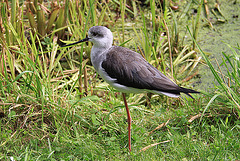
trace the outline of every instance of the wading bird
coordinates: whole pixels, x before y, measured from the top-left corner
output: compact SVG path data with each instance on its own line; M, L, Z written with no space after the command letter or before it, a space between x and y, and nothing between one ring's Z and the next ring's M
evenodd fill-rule
M103 26L94 26L89 29L88 34L86 38L72 44L64 45L64 47L73 45L87 41L94 43L91 50L91 61L95 69L104 80L113 87L122 93L123 98L127 113L128 127L128 147L131 152L131 118L125 95L125 93L141 93L145 91L157 94L162 94L166 95L170 97L179 97L180 93L184 93L193 98L189 93L198 93L200 92L190 89L180 87L168 78L145 60L140 54L133 51L127 48L122 47L118 46L112 46L113 40L113 36L111 31L107 28Z

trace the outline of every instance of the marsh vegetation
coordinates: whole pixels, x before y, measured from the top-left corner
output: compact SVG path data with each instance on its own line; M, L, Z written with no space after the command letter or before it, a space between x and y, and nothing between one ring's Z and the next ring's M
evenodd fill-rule
M210 51L202 51L204 44L201 30L207 30L212 33L222 34L219 25L239 24L238 12L227 17L228 12L222 8L228 5L233 7L228 10L235 10L240 7L240 2L236 0L219 1L209 0L181 0L177 1L153 0L146 1L108 0L96 1L92 0L70 1L15 0L9 1L4 0L0 5L0 150L0 160L54 160L236 160L240 159L240 122L239 118L240 114L240 53L239 40L231 42L222 40L226 46L227 51L218 51L217 57ZM128 152L126 112L120 94L103 81L94 70L89 59L92 43L83 44L70 48L61 48L62 44L77 41L85 37L89 27L97 25L107 26L114 33L114 45L125 46L143 55L147 61L178 84L182 86L200 91L202 94L193 96L196 100L183 96L178 99L149 94L127 94L132 120L132 153ZM204 82L202 78L205 69L212 78ZM198 86L197 82L201 84L211 84L211 90ZM218 46L213 43L211 47L217 50Z

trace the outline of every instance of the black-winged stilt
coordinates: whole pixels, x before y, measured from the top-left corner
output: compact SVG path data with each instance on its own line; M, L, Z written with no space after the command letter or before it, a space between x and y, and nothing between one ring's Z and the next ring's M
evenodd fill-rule
M141 93L145 91L158 94L162 94L166 95L170 97L179 97L180 93L184 93L193 98L189 93L201 93L191 89L180 87L172 81L150 64L139 54L127 48L122 47L118 46L112 46L113 40L113 36L111 31L107 28L103 26L92 26L88 32L88 36L84 39L74 43L66 45L63 47L70 46L83 42L88 41L92 42L93 46L91 50L91 61L93 65L96 70L105 81L113 87L122 93L123 98L127 113L128 127L128 137L129 151L131 151L131 118L125 95L125 93Z

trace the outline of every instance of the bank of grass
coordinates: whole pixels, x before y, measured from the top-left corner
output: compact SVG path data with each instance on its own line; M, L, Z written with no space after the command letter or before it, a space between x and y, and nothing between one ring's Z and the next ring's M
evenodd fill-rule
M172 22L172 14L178 14L169 11L167 5L162 6L166 9L159 14L156 4L151 1L149 9L136 7L137 4L132 3L132 10L126 7L126 1L116 1L109 3L100 3L93 1L84 1L80 4L67 1L66 7L58 11L60 15L68 9L64 20L63 16L58 16L55 27L50 31L41 29L41 23L35 22L39 27L30 30L30 25L26 21L26 16L15 16L21 21L2 19L3 25L7 30L1 33L0 110L1 114L0 123L1 128L0 147L0 160L8 160L12 157L16 160L165 160L230 160L239 159L239 104L239 76L239 58L234 49L232 53L224 53L223 62L231 62L231 66L223 65L229 69L228 76L218 77L216 70L211 70L221 86L216 85L215 93L205 93L198 95L194 95L195 101L187 97L176 99L153 95L148 103L147 94L128 94L128 100L133 121L132 130L132 152L128 153L127 142L127 124L125 108L119 93L101 81L89 62L90 43L67 49L59 47L60 40L56 36L62 36L61 28L68 34L70 40L74 41L85 37L88 28L94 25L106 25L114 31L115 39L115 44L122 44L145 54L146 59L160 70L183 86L188 86L192 81L188 76L194 76L195 68L202 56L206 59L207 65L211 67L211 63L200 49L198 50L203 54L198 56L191 46L192 44L184 45L180 43L176 17ZM13 15L18 11L25 10L24 6L16 6L11 2ZM35 17L30 14L27 19L33 23ZM21 25L22 30L16 30L17 25ZM224 77L231 83L224 84ZM38 35L36 29L40 32L47 35ZM36 16L42 17L43 13L39 12ZM2 11L7 8L1 3ZM160 34L167 31L167 37ZM137 16L132 23L132 15ZM128 27L130 19L133 27ZM16 22L26 22L12 25ZM130 40L133 35L136 39ZM162 15L153 17L150 15ZM195 29L198 23L196 19ZM54 9L52 14L56 14ZM193 32L197 32L196 28Z
M184 104L175 109L164 107L161 105L155 105L153 109L146 109L146 107L139 105L131 105L130 107L133 120L132 131L132 145L133 151L129 154L127 147L127 125L124 107L119 105L123 103L119 99L111 98L111 102L104 103L98 102L96 106L82 106L78 105L74 106L74 113L70 113L66 116L66 111L62 109L49 114L44 117L44 125L38 124L30 114L23 114L24 119L31 118L25 122L20 120L19 116L15 115L10 118L1 120L1 132L4 145L1 145L1 159L7 160L12 156L16 160L46 160L50 159L55 160L104 160L108 159L117 160L157 160L162 159L179 160L183 159L204 160L233 160L239 158L239 148L240 138L239 134L240 123L231 112L219 113L220 112L213 113L213 109L217 110L220 106L216 104L211 105L207 115L199 123L199 117L194 120L192 116L203 111L203 100L199 97L198 101L194 103L190 101L187 106ZM161 124L169 120L168 124L160 129L153 131L149 136L149 133ZM67 118L50 118L55 117L62 112ZM161 144L148 148L146 147L155 143ZM24 126L19 126L19 128L13 129L18 123ZM139 151L146 148L146 151ZM35 111L32 115L37 115ZM167 141L165 144L161 142Z

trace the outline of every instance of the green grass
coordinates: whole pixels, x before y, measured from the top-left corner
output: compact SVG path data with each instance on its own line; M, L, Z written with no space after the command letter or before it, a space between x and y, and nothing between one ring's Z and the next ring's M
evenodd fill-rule
M137 160L151 160L166 159L179 160L184 158L188 159L215 160L223 159L230 160L239 158L239 133L240 127L234 116L229 115L211 116L205 117L200 124L198 119L189 124L188 110L181 107L174 110L167 110L164 108L160 108L154 113L153 111L141 109L139 105L130 107L133 119L132 132L132 142L133 150L131 154L128 153L127 144L127 127L125 111L118 111L125 108L117 106L120 102L111 105L116 109L110 116L108 110L113 110L108 107L110 103L103 106L100 111L93 109L81 109L81 116L75 115L71 118L67 118L64 124L58 134L55 133L59 127L55 129L49 126L41 127L27 122L25 126L32 127L27 129L20 129L14 139L9 140L5 145L1 147L4 154L2 159L6 159L11 156L22 159L27 158L43 160L51 158L60 159L66 159L68 158L86 160L103 160L107 159L118 160L124 160L128 159ZM150 131L160 124L169 119L169 114L173 114L167 126L155 131L148 136ZM151 144L160 142L170 140L170 142L161 144L150 148L144 152L140 152L141 149ZM2 133L6 135L11 135L13 131L5 129ZM196 112L201 111L199 107L195 107ZM8 137L3 135L3 138ZM62 122L56 122L61 124Z
M202 14L198 14L194 22L187 22L192 26L193 38L193 42L183 43L184 35L180 34L180 25L187 16L192 6L201 10L200 3L193 1L182 13L169 10L169 4L165 3L162 11L158 8L160 1L151 1L149 5L141 8L137 1L114 1L107 3L85 0L81 3L66 1L65 6L58 4L60 8L51 9L47 3L43 3L53 15L49 17L45 12L40 14L46 18L44 19L37 17L32 9L32 14L24 15L27 6L12 1L11 23L8 21L6 12L7 6L5 2L0 4L2 20L0 24L5 30L0 30L0 145L0 160L10 160L10 156L17 160L235 160L240 159L239 147L240 143L239 98L239 85L240 66L238 54L240 50L239 46L235 47L229 46L233 53L223 53L222 57L223 63L219 64L219 69L214 69L211 62L195 41L199 27ZM101 80L91 65L89 59L91 43L85 44L67 49L57 45L62 41L74 41L84 38L88 29L94 25L107 25L113 32L115 36L115 45L123 45L144 54L148 61L182 86L189 87L194 80L189 78L197 73L197 66L203 57L217 81L213 94L202 91L201 95L194 95L194 101L184 96L178 100L164 96L152 95L150 99L146 94L128 94L127 97L132 118L132 152L128 153L127 118L123 101L120 94ZM38 23L37 19L45 21L48 25L45 29L43 23ZM58 14L66 16L59 16L54 22L52 17ZM221 69L227 69L227 74L222 74ZM161 36L164 31L168 31L167 36ZM159 127L162 123L168 123L164 126Z

